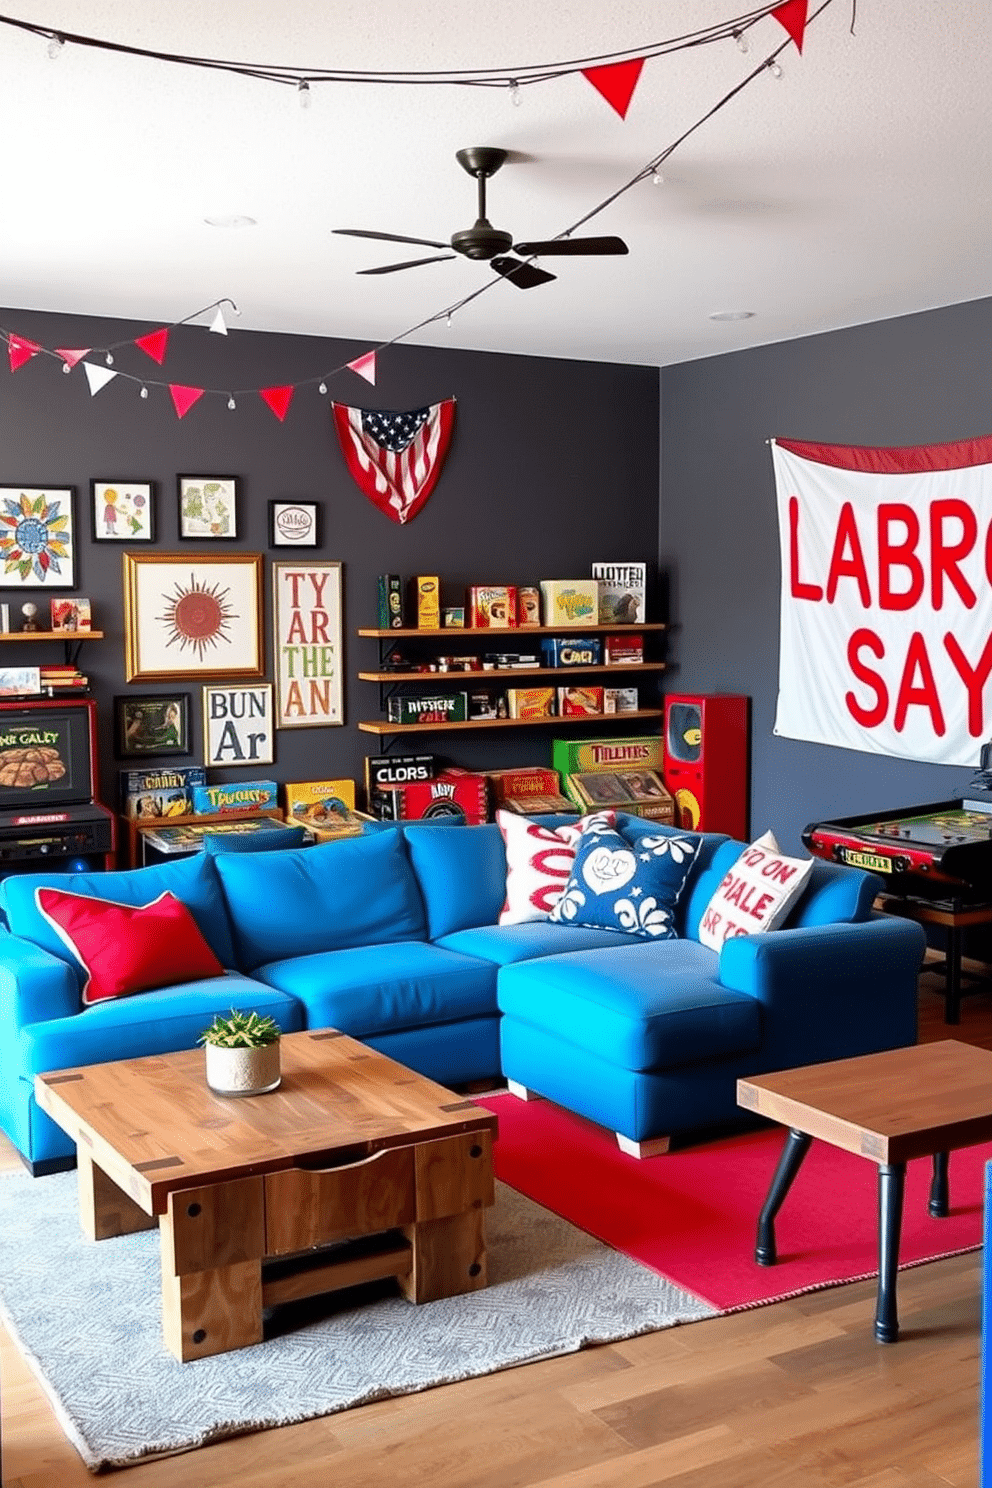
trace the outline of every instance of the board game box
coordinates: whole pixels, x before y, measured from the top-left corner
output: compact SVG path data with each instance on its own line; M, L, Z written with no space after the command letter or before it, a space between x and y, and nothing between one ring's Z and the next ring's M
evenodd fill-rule
M520 720L553 717L555 712L555 689L551 687L536 687L532 688L508 688L506 692L507 704L510 718Z
M542 603L543 622L545 626L580 626L598 623L598 582L594 579L582 580L542 580L540 584Z
M162 768L151 770L121 770L120 775L120 808L123 815L132 819L188 815L193 813L193 789L206 784L206 771L201 765L174 769Z
M395 786L384 791L384 820L430 820L442 817L457 817L470 826L488 821L488 783L485 775L461 771L443 772L431 781Z
M287 783L283 785L283 802L287 820L310 827L317 827L326 819L330 803L336 801L352 812L355 808L355 783L350 779L333 780Z
M583 813L609 807L668 824L674 822L674 801L656 772L650 769L637 770L595 771L573 773L565 777L564 786L566 793Z
M574 686L572 687L558 687L557 692L557 709L559 716L595 715L604 712L604 689L600 686Z
M364 770L366 809L376 818L382 818L382 808L389 803L383 801L383 795L390 787L417 782L425 782L433 778L437 772L435 758L432 754L406 755L366 756Z
M645 623L646 615L646 564L642 562L612 563L599 562L593 564L591 571L599 586L599 623L604 625Z
M278 787L275 781L257 780L213 785L200 784L192 787L193 814L211 814L232 811L262 810L276 808L278 804Z
M552 765L563 776L586 771L643 768L659 770L663 767L663 743L660 735L647 734L639 736L607 737L585 740L556 739L552 741Z

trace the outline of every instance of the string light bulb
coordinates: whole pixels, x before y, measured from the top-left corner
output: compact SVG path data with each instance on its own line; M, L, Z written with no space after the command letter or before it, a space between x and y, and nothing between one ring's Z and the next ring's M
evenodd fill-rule
M49 58L54 61L58 59L62 52L65 44L63 37L57 33L53 33L49 40L47 48L47 54Z
M232 411L236 409L236 402L233 394L229 396L227 403L227 408Z
M659 169L655 168L652 175L652 183L655 187L659 187L664 184L664 177Z
M769 70L772 76L777 80L781 80L784 75L783 70L777 61L773 60L769 63Z
M511 105L519 107L522 102L520 86L518 80L511 79L509 85Z
M297 86L298 96L298 100L300 108L306 110L310 108L311 104L311 95L309 83L306 79L300 79Z
M64 362L62 369L63 373L67 375L72 371L72 367L69 362Z
M142 386L140 389L139 395L142 400L147 400L149 396L149 391L146 386Z
M114 358L111 352L107 352L105 359L106 365L109 367L114 365Z
M452 316L450 311L446 311L446 326L450 329L452 322Z
M740 30L736 30L732 33L738 49L742 55L747 55L749 51L749 44L746 36L744 32Z
M319 394L323 396L327 394L328 390L326 382L321 381L318 387Z

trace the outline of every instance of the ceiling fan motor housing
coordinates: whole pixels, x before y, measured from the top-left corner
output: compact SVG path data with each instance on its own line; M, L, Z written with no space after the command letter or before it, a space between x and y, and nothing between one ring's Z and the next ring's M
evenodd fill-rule
M512 246L512 236L508 233L495 229L486 219L480 218L472 228L456 232L450 239L451 247L457 252L474 260L489 260L499 254L509 251Z

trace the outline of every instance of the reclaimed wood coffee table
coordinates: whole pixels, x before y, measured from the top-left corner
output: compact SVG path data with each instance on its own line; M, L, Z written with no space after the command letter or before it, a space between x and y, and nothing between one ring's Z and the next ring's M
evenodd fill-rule
M261 1342L264 1308L368 1281L393 1276L409 1301L425 1302L482 1288L487 1282L484 1211L494 1200L491 1148L498 1121L491 1113L333 1029L282 1036L282 1085L270 1094L233 1099L216 1096L206 1084L202 1049L58 1071L35 1077L37 1103L77 1142L80 1219L85 1233L94 1240L160 1226L163 1282L163 1331L166 1345L181 1362Z
M907 1160L930 1155L934 1161L928 1208L934 1219L949 1213L948 1152L992 1139L992 1051L948 1040L738 1080L738 1104L788 1126L788 1136L758 1222L755 1261L768 1267L776 1262L774 1221L814 1137L878 1163L878 1234L879 1268L875 1336L880 1343L896 1342L898 1335L896 1280Z

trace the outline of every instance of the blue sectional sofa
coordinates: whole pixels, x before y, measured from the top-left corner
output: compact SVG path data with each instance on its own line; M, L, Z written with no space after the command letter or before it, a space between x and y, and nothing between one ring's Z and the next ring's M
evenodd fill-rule
M868 1052L916 1041L916 978L926 944L919 925L871 913L878 879L819 861L785 929L728 942L719 956L695 940L708 895L743 845L705 833L679 908L678 938L657 941L548 921L499 926L506 885L506 857L499 828L411 824L319 846L253 853L210 852L141 869L109 873L13 875L0 888L0 1123L34 1173L69 1165L73 1144L34 1103L33 1076L53 1069L190 1048L217 1011L255 1006L285 1029L334 1026L446 1085L462 1086L505 1074L519 1093L538 1092L612 1128L632 1145L721 1122L734 1115L736 1076ZM36 889L45 886L140 907L168 890L186 905L225 971L220 975L83 1007L81 969L37 906Z

